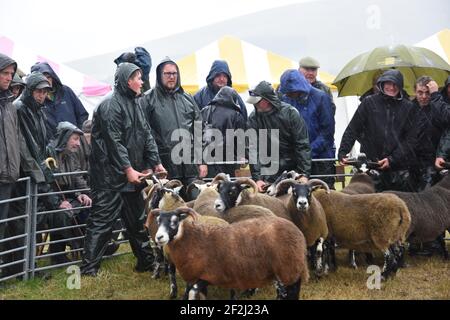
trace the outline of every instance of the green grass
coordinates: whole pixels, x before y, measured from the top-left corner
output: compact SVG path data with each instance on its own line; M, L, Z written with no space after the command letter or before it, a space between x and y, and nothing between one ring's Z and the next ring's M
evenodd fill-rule
M339 270L328 275L319 280L313 278L306 284L302 285L301 299L319 300L324 299L398 299L402 300L411 299L450 299L450 262L443 261L442 257L406 257L409 267L398 272L395 278L383 283L380 290L368 290L365 284L370 274L366 274L367 265L360 263L358 269L354 270L347 267L347 251L337 249L337 255ZM66 284L69 275L65 268L52 271L50 279L46 280L38 278L28 281L11 281L0 287L0 300L7 299L18 299L33 300L37 299L62 300L93 300L100 299L123 300L135 299L153 300L168 299L169 289L167 276L156 280L151 278L149 273L137 273L132 271L136 260L131 253L121 256L105 260L102 264L101 272L97 278L81 277L81 289L68 290ZM259 290L252 299L274 299L276 290L269 286ZM229 291L218 288L210 287L208 299L229 299ZM178 276L179 298L184 289L184 282ZM382 257L376 257L376 263L382 266Z

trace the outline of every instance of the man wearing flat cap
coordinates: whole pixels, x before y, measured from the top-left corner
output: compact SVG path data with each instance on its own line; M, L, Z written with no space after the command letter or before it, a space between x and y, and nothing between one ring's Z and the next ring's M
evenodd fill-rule
M329 87L325 84L317 79L318 71L320 67L320 63L315 59L311 57L305 57L300 60L299 65L299 70L305 77L309 81L312 86L326 93L330 97L331 101L331 105L333 110L333 114L335 115L336 107L333 101L333 96Z

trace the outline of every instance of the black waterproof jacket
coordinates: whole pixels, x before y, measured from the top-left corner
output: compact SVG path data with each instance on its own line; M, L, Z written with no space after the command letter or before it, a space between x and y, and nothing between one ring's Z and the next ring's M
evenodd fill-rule
M400 94L396 97L391 97L384 94L382 90L378 93L365 97L359 106L344 133L341 142L338 154L339 159L344 158L351 150L357 139L361 144L361 149L365 151L367 157L373 161L380 160L384 158L388 158L392 170L396 170L405 169L415 162L414 157L415 155L414 150L417 144L418 128L416 123L417 119L417 110L409 100L405 99L402 93L403 85L403 79L399 71L395 70L387 70L378 80L378 84L381 89L385 81L394 81L400 89Z
M184 91L180 84L180 76L178 66L176 66L178 71L178 81L177 86L174 90L170 92L163 87L162 82L161 75L163 67L167 62L176 65L176 63L167 58L162 61L156 68L157 79L155 88L152 89L143 96L139 101L150 125L157 144L162 163L169 174L169 178L185 178L198 176L198 169L197 165L202 163L201 158L196 165L194 162L194 124L202 126L202 119L200 111L192 96ZM191 149L191 159L187 163L175 164L171 156L172 149L180 143L179 140L172 141L171 137L173 132L178 129L184 129L190 136L190 141L184 141L186 149ZM201 146L202 141L200 133L199 141Z
M19 141L20 133L20 129L16 110L13 105L14 95L8 90L0 91L0 183L11 183L17 180L19 176L20 160ZM0 71L1 71L12 64L17 71L17 66L16 62L7 56L0 53Z
M227 140L227 130L231 130L234 131L238 129L246 130L246 122L240 111L238 100L239 95L235 90L230 87L226 86L221 88L210 104L201 110L202 116L205 122L213 128L220 130L223 140L223 144L215 143L216 150L222 150L222 161L234 161L238 160L237 155L238 145L242 148L241 150L245 151L245 141L238 141L241 139L234 138L234 142ZM224 166L217 165L215 171L234 174L234 170L238 167L236 165ZM234 146L234 150L230 150L230 156L234 157L227 159L227 146L231 146L232 142ZM244 153L241 157L245 157Z
M431 94L431 102L432 108L433 118L438 119L448 127L450 127L450 99L447 95L447 87L450 86L450 75L446 81L444 86L440 92L435 92Z
M450 161L450 129L447 129L445 133L442 136L440 140L440 141L436 155L436 157L440 157L446 160L446 161Z
M54 99L50 99L50 95L46 100L44 108L47 118L47 127L52 138L56 133L56 128L59 122L64 121L68 121L80 128L81 128L84 121L88 119L89 115L81 102L72 89L67 86L62 84L58 76L47 62L43 62L32 65L31 72L35 72L48 73L53 80L53 94L55 95Z
M140 69L135 65L130 63L122 63L116 71L114 92L111 98L102 102L94 112L91 141L92 151L89 159L90 167L91 186L99 190L120 190L128 183L124 170L129 167L141 172L146 169L150 169L161 163L156 145L141 108L136 99L136 95L128 86L128 81L133 72Z
M44 163L46 156L46 147L49 142L49 137L46 126L46 117L42 109L43 105L40 104L34 99L32 94L39 83L48 82L46 78L42 73L34 72L26 80L26 87L19 98L14 102L17 112L19 120L21 132L26 146L21 145L22 169L25 175L29 175L37 182L43 182L43 176L48 183L50 177L47 173Z
M261 138L259 129L268 129L267 145L269 150L268 155L273 153L270 149L271 141L271 130L277 129L279 133L279 140L276 144L280 147L278 154L273 154L272 157L279 157L279 174L285 170L295 170L299 173L309 176L311 171L311 151L306 123L295 108L287 103L281 102L268 82L263 81L255 88L254 92L258 95L271 102L273 109L269 112L263 113L259 112L255 109L249 117L248 124L248 128L256 129L259 141ZM250 166L253 179L258 180L265 179L269 181L273 180L273 176L267 177L261 176L261 164L258 156L258 163Z
M82 136L83 132L74 125L69 122L60 122L57 128L57 133L54 139L47 145L47 155L54 158L57 162L58 167L56 170L61 173L81 171L79 160L76 153L70 153L65 150L68 141L72 134L76 133ZM73 175L69 176L57 177L58 186L61 190L76 189L83 189L88 187L86 180L80 175ZM74 195L77 196L82 192L78 192Z
M209 73L206 79L207 85L199 90L194 96L194 98L199 108L201 109L208 105L219 91L213 85L213 81L216 76L221 73L227 75L228 81L226 86L232 87L232 76L228 65L226 61L222 60L215 60L212 65ZM240 110L246 122L248 117L246 106L239 94L237 98Z
M435 106L432 100L429 105L421 107L415 99L412 103L417 110L418 140L417 146L415 150L416 154L417 166L420 168L429 167L429 166L433 167L435 162L436 154L439 144L440 139L447 127L442 118L436 118L432 110Z

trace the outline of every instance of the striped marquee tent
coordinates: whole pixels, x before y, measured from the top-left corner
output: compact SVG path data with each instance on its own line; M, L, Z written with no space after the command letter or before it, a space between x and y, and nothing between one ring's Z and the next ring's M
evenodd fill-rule
M225 60L228 62L232 76L233 86L239 93L243 93L263 80L271 82L274 87L278 86L281 74L287 69L298 68L298 62L276 54L231 36L225 36L220 39L211 43L191 54L178 60L177 63L180 69L182 85L185 90L192 94L202 87L206 85L206 78L214 60ZM325 72L319 71L319 78L329 86L334 79L333 76Z
M450 29L444 29L431 36L416 44L416 46L423 47L433 51L440 56L446 61L450 64Z
M30 73L31 66L38 62L48 62L62 81L62 83L70 87L80 99L90 114L100 99L111 90L111 85L100 82L89 76L83 74L63 64L60 64L39 55L35 54L31 51L17 44L12 40L4 36L0 36L0 52L9 56L15 60L18 64L18 67L26 74Z

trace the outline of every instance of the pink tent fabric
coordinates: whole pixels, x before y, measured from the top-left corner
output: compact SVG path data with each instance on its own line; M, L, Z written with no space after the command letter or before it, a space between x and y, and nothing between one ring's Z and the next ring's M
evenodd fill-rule
M24 73L29 73L31 66L37 62L48 62L64 84L72 88L77 95L83 95L86 97L94 97L103 96L112 90L110 84L103 83L89 76L83 74L63 64L61 64L42 56L33 53L29 50L16 44L14 41L4 36L0 36L0 52L9 56L15 60L18 64L18 66Z

